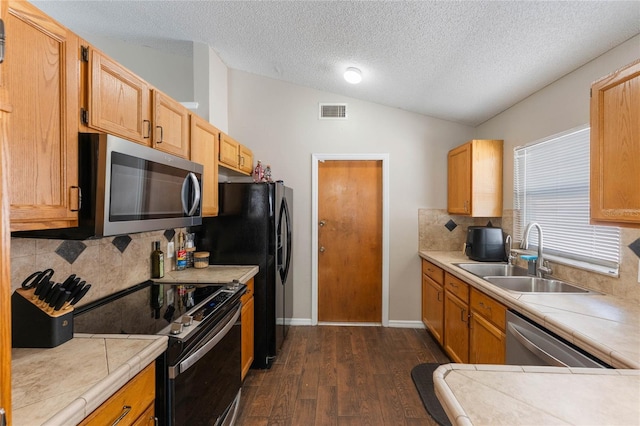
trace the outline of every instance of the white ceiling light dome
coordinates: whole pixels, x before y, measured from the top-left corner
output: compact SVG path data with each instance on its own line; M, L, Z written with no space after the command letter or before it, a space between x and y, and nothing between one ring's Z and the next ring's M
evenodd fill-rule
M361 71L357 68L353 67L348 67L345 72L344 75L345 80L349 83L353 84L357 84L361 82L362 80L362 75Z

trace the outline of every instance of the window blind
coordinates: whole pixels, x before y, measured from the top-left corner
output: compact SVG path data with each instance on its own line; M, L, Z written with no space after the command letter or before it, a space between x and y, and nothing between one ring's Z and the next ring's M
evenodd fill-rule
M590 225L589 196L590 174L590 128L573 129L562 134L515 149L514 158L514 240L522 241L524 229L529 222L536 222L542 227L544 235L544 253L567 259L571 259L605 267L617 274L620 257L620 231L618 227ZM538 247L538 237L535 228L529 236L529 247Z

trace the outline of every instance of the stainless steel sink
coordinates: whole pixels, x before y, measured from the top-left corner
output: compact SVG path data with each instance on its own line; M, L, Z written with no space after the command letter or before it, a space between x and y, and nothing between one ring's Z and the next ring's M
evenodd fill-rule
M503 263L460 263L455 265L481 278L489 276L527 276L527 270L520 267Z
M572 285L562 281L551 279L541 278L530 276L486 276L482 278L503 289L515 292L524 293L572 293L585 294L593 292Z

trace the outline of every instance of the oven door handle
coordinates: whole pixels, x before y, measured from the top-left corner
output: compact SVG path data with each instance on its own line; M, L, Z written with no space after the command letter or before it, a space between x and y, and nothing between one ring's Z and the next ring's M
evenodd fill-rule
M241 314L241 306L238 306L235 313L229 321L225 325L220 332L219 332L204 345L191 355L177 365L169 367L168 371L169 375L169 379L174 379L182 373L186 371L204 356L224 338L236 323Z

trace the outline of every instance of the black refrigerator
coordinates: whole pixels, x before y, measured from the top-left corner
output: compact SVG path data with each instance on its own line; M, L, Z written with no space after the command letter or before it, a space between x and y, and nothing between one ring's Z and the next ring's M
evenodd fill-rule
M196 246L199 251L210 251L210 264L227 265L259 265L259 272L254 278L255 323L254 338L254 360L251 368L270 368L286 336L293 312L292 269L292 222L293 190L284 185L282 181L271 183L219 183L219 213L217 217L203 218L202 226L191 228L196 234Z

